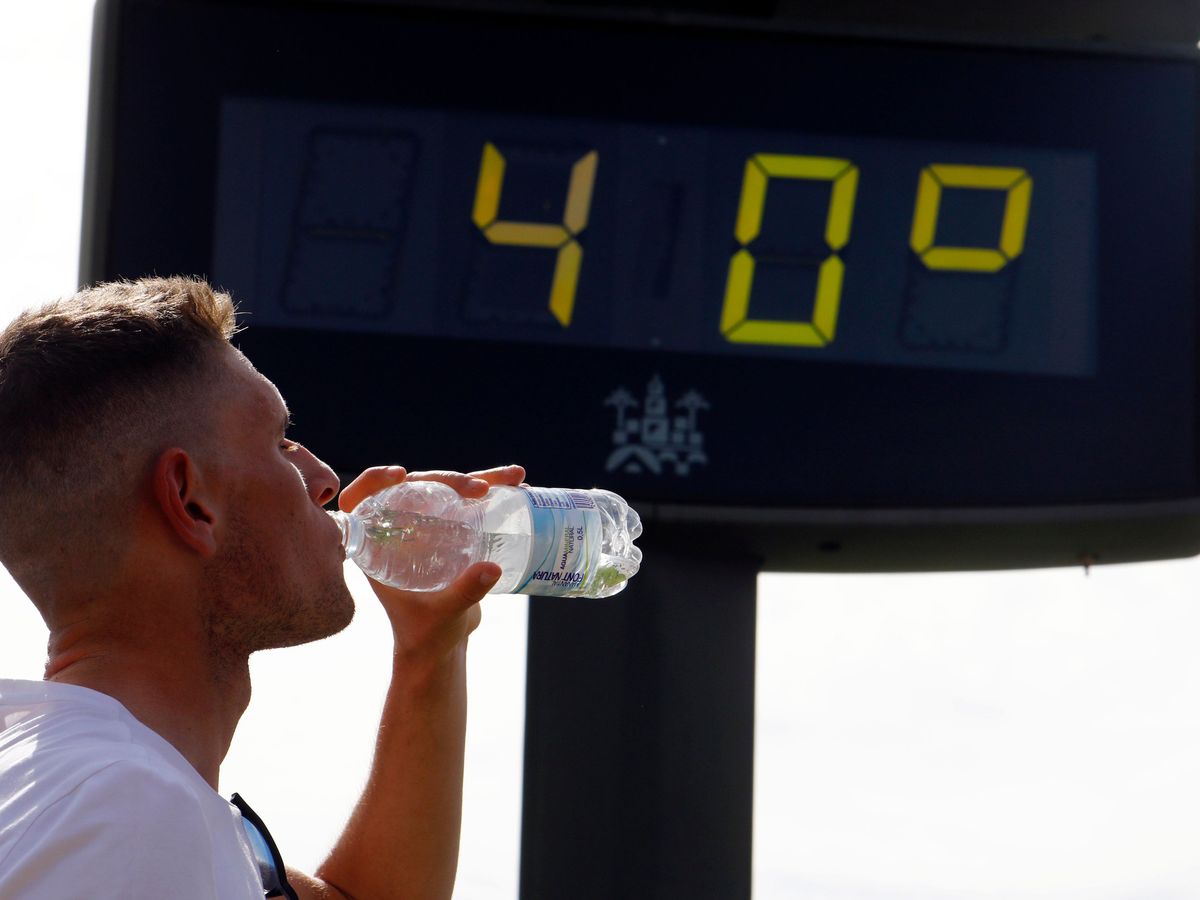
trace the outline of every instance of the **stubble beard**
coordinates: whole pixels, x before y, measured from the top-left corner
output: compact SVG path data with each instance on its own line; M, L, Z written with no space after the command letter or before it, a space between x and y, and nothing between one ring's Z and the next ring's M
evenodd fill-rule
M311 577L296 583L295 572L289 580L281 563L254 540L245 518L235 513L230 523L229 537L220 553L208 566L207 579L206 629L213 656L243 665L246 658L255 651L295 646L326 638L341 631L349 625L354 613L354 602L339 569L330 565L328 572L314 565L309 569Z

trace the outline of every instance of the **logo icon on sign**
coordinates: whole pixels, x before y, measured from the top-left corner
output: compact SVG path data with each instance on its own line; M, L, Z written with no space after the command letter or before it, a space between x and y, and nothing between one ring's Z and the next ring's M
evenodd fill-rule
M606 471L613 472L660 474L672 465L677 476L688 476L692 465L707 464L703 435L697 424L698 412L710 409L710 404L695 390L688 391L673 404L679 412L673 416L661 377L655 375L648 384L644 398L641 404L624 386L615 390L605 399L605 405L616 409L616 427L613 433L613 449L606 462ZM640 405L641 415L636 414Z

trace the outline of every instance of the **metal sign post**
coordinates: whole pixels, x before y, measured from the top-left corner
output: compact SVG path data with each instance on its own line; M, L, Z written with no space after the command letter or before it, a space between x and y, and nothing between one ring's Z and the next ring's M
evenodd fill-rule
M607 900L629 897L693 900L698 897L748 898L750 893L753 743L756 559L700 557L674 546L661 535L639 541L647 553L642 570L619 597L606 601L530 598L521 882L521 900Z

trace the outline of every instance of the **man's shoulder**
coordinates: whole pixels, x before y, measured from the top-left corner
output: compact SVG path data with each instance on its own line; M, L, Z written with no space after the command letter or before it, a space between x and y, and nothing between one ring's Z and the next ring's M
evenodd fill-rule
M98 733L108 732L110 736L128 736L128 723L133 718L121 703L114 698L91 689L70 684L0 679L0 749L33 733L52 737L58 732L82 729Z
M186 777L169 747L141 725L117 701L93 691L68 685L52 685L35 682L0 681L0 811L11 798L36 793L43 804L54 795L66 793L96 774L115 766L109 777L138 768L149 770L166 769Z
M213 845L222 835L212 831L203 801L174 773L137 756L109 760L97 769L91 764L83 777L61 782L48 791L32 784L23 797L3 799L16 815L0 814L0 895L7 897L91 896L102 897L149 897L174 893L179 884L190 885L187 896L222 897L217 882L225 858Z
M86 832L94 824L109 833L126 831L131 837L149 828L206 832L206 818L202 798L178 774L137 753L126 756L89 757L85 764L68 773L66 765L55 765L55 778L33 780L13 793L0 796L0 857L3 853L8 832L24 826L23 831L59 831L65 827Z
M123 718L71 702L27 706L16 715L13 706L0 705L0 720L9 726L0 731L0 866L18 844L39 841L44 834L86 833L102 829L106 838L126 837L135 840L148 822L160 830L192 829L203 833L207 802L220 801L194 772L184 771L154 745L138 739Z
M251 885L254 871L242 847L236 813L178 754L109 698L35 689L0 692L0 895L7 897L75 896L58 893L74 878L90 881L99 876L109 887L91 896L153 896L167 881L212 886L212 896L246 896L240 885ZM196 896L210 895L198 887Z

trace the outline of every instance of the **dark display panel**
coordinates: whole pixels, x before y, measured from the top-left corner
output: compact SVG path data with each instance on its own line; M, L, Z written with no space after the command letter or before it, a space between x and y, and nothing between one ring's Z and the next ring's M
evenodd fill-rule
M750 508L778 512L780 542L798 518L828 524L864 517L885 530L921 521L954 523L957 510L992 510L1019 529L1022 511L1096 509L1104 520L1130 505L1191 503L1196 496L1196 63L1187 59L807 36L717 27L378 5L122 1L105 4L108 36L94 120L85 278L173 271L207 274L234 293L246 313L243 345L296 409L297 435L343 473L386 460L419 467L523 461L539 484L608 485L657 515L695 522L751 521Z

